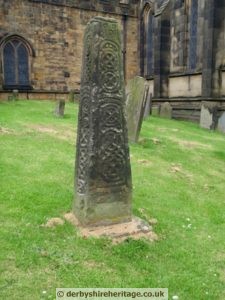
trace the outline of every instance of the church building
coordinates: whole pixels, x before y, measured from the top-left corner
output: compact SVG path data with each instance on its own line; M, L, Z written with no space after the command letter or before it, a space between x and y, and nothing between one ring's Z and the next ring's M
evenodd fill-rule
M118 21L121 31L124 74L126 82L135 76L143 76L150 88L152 106L157 106L165 102L169 102L173 109L173 118L199 121L201 101L209 101L218 105L220 109L225 111L225 0L6 0L0 0L0 99L6 99L15 89L19 91L20 97L26 99L52 99L67 98L70 91L79 94L82 59L84 29L91 18L97 15L114 18Z

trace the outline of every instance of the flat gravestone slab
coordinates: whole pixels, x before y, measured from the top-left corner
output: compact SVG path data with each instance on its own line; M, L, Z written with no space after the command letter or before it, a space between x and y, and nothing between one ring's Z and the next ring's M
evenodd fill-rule
M166 103L162 103L160 106L160 117L171 119L172 117L172 107L169 102L164 102Z
M218 111L218 107L216 103L208 102L203 101L201 106L200 123L200 127L213 130L216 128L218 120L218 115L217 117Z
M88 24L85 31L84 39L83 60L81 82L81 96L79 112L76 157L75 184L75 198L73 211L81 226L95 226L126 222L131 220L131 198L132 192L131 173L128 142L126 121L124 112L125 100L125 91L122 58L121 43L121 34L119 31L117 22L113 19L99 17L95 17Z
M127 85L126 92L126 115L128 130L128 135L129 141L133 142L137 142L141 128L142 123L144 114L146 99L147 101L147 87L145 83L145 79L141 77L137 76L130 80L129 81Z

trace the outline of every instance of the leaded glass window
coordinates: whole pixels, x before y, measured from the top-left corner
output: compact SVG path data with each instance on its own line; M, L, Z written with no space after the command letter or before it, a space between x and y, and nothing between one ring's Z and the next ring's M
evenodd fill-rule
M190 70L194 70L196 68L197 60L197 34L198 16L198 0L193 0L191 1L190 16L190 20L189 45L189 63L188 65Z
M142 71L142 75L146 77L152 76L154 71L154 55L153 51L154 47L154 18L151 7L147 6L144 11L143 14L142 27L142 35L141 48L142 46L141 55L142 55L141 60L142 65L141 67Z
M146 64L147 66L146 71L146 75L148 75L148 76L153 74L153 38L153 15L150 13L149 13L147 26L147 30L146 47Z
M4 85L7 87L19 87L28 86L29 84L29 59L28 50L24 44L23 42L18 39L11 39L4 45L3 52L3 61L4 81Z

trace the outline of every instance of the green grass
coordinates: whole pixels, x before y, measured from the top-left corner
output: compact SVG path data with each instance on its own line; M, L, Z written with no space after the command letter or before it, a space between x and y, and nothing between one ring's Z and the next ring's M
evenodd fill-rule
M0 226L0 275L1 299L55 299L55 287L164 287L169 289L169 299L178 294L180 300L225 299L225 182L224 178L225 164L225 135L200 129L197 124L154 118L144 121L139 143L130 146L133 181L133 212L138 216L157 219L159 223L153 227L160 239L153 243L142 240L138 241L128 240L116 246L106 239L81 239L72 225L68 224L54 228L46 228L39 226L52 217L62 217L65 212L70 211L73 197L73 183L76 127L78 106L70 103L66 105L66 115L64 119L53 117L54 103L36 101L0 102Z

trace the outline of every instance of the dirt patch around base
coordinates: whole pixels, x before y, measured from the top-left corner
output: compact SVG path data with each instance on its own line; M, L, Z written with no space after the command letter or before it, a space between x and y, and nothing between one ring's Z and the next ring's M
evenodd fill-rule
M55 137L56 138L63 140L69 141L73 144L76 137L76 132L73 131L67 128L64 129L66 130L57 130L51 127L49 127L42 125L28 124L29 129L35 130L35 131L48 134Z
M52 218L48 220L46 224L43 224L40 226L45 227L51 228L54 227L61 225L64 225L65 221L63 219L56 217L57 218Z
M170 168L170 172L174 173L181 172L182 172L182 166L179 164L172 164Z
M161 143L160 139L159 139L155 137L151 139L154 144L157 144Z
M137 217L133 217L131 221L123 223L104 226L95 226L91 227L87 226L88 227L81 226L76 218L73 213L68 213L63 216L67 221L77 227L81 236L85 238L92 237L107 237L111 239L114 244L122 242L127 239L130 238L137 240L143 238L144 238L152 242L158 240L158 236L154 233L152 227L148 223Z
M4 135L14 134L15 132L11 129L4 127L0 127L0 134L4 134L2 135L6 134Z
M209 145L202 143L194 141L189 141L180 139L172 138L171 139L172 141L178 143L179 145L179 146L190 149L194 149L198 148L207 149L211 148L211 145Z
M150 218L147 211L143 208L139 208L138 210L141 215L141 217L145 219L150 225L156 225L158 222L159 221L155 218L150 217L152 218Z
M43 125L34 125L30 124L29 127L30 128L40 132L53 134L57 134L59 132L54 129L50 127L47 127Z
M189 141L185 141L181 140L177 143L180 143L178 144L187 148L194 148L192 149L199 148L209 148L209 146L208 145L197 142Z
M195 184L194 183L194 178L192 174L186 170L184 170L181 164L171 164L169 171L169 172L174 174L186 180L188 180L191 185Z
M146 159L140 159L136 161L140 164L142 164L146 166L151 166L153 163L150 161Z
M89 261L84 261L83 264L84 266L91 269L96 268L100 268L104 267L104 263L102 262L97 262L93 260L87 260Z
M151 138L140 138L138 142L138 144L143 145L143 146L147 144L145 143L151 142L156 145L161 143L161 140L159 138L155 137Z

